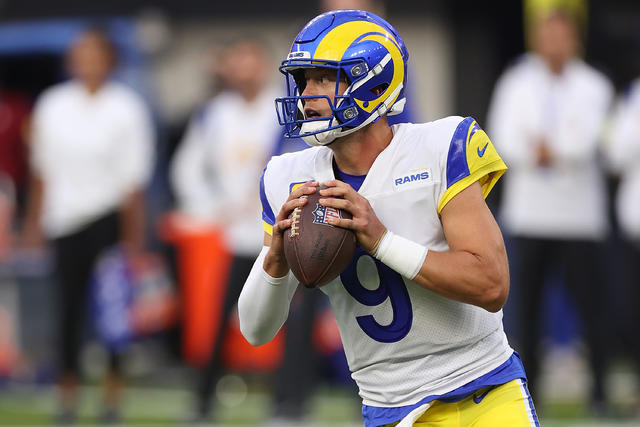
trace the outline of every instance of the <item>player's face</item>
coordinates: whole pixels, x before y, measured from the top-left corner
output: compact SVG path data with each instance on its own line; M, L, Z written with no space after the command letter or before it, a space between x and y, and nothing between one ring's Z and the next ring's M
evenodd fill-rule
M336 88L336 70L318 68L310 68L304 70L304 76L306 83L302 96L326 96L335 104L334 99ZM323 117L328 117L332 116L332 109L326 99L322 98L313 98L311 99L306 99L304 105L304 110L306 118ZM338 93L343 94L346 90L348 86L346 80L340 80L338 88Z

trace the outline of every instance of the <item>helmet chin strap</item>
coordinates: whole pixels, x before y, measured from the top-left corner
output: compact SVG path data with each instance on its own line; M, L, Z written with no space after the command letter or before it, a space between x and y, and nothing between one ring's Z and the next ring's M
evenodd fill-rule
M336 137L340 134L341 128L326 130L322 132L317 132L330 127L335 120L336 119L329 119L325 120L321 120L302 123L300 133L303 134L316 132L315 134L303 136L301 137L306 144L310 146L324 146L334 141Z

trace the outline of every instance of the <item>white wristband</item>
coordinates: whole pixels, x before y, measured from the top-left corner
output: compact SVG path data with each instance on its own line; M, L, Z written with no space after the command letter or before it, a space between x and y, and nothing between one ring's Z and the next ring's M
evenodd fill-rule
M428 253L428 249L421 245L403 237L396 235L388 229L380 242L376 251L374 257L398 273L407 278L412 279L417 275Z
M288 282L288 274L282 277L278 278L277 278L270 276L263 268L262 273L263 271L263 277L266 282L274 286L280 286Z

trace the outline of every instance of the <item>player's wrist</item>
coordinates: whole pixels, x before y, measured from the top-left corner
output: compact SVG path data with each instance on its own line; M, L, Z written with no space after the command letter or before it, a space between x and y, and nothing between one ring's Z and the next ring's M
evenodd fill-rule
M375 257L379 249L381 241L386 235L388 231L388 229L384 228L382 232L377 239L373 244L370 251L368 252L370 253Z
M426 247L396 234L387 229L374 252L374 257L389 267L403 276L412 279L418 274L426 257L428 250Z
M289 267L287 262L283 254L275 254L272 248L267 253L264 260L263 265L263 269L265 273L274 278L280 278L286 276L289 272Z

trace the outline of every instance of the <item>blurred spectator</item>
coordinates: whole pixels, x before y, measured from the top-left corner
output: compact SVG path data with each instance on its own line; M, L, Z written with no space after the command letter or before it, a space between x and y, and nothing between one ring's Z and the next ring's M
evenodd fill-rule
M43 235L50 239L56 256L57 289L60 329L60 412L57 419L61 423L73 422L78 401L78 387L80 380L79 358L86 315L89 284L96 259L109 247L118 243L131 255L139 254L144 244L144 212L143 191L151 173L153 154L153 132L149 113L142 99L129 88L110 80L110 75L116 64L116 52L111 42L101 30L92 27L77 35L68 52L67 65L72 79L50 88L38 98L34 112L31 147L32 184L29 194L28 209L23 239L26 245L36 247L42 244ZM118 407L122 384L121 372L118 354L111 350L109 366L104 385L102 421L113 421L119 418Z
M510 170L506 175L501 211L501 216L506 230L513 238L510 256L513 263L512 276L518 299L514 302L521 330L517 338L529 376L529 389L536 400L541 354L541 324L546 308L542 306L543 286L553 268L560 268L565 283L577 306L581 319L593 377L591 396L592 409L605 408L604 379L607 345L603 339L604 325L600 314L605 294L601 279L601 249L608 230L604 180L598 161L597 147L602 124L613 95L613 88L607 78L577 57L581 47L578 27L571 9L562 9L562 2L555 2L555 8L538 11L530 22L528 37L531 50L501 76L494 91L488 118L490 133Z
M196 421L205 421L210 415L213 388L223 371L221 365L222 347L230 315L236 304L243 285L259 252L263 246L261 224L256 219L261 211L258 184L267 161L274 152L279 129L274 110L274 100L278 92L267 83L271 69L266 49L256 40L244 39L227 46L221 54L215 76L221 80L218 85L223 88L203 109L194 115L174 158L171 175L179 210L185 215L197 220L211 221L224 230L233 258L221 312L217 313L220 321L212 354L198 378L197 393Z
M273 425L286 422L300 423L307 411L307 404L318 383L320 370L319 356L313 341L313 329L318 317L328 305L328 300L323 293L309 290L299 286L290 307L289 320L286 325L284 357L275 377L274 401L275 405ZM385 3L379 0L320 0L320 12L343 9L357 9L369 11L383 17L385 16ZM400 114L387 117L390 125L416 120L415 100L409 95L404 111ZM279 146L281 152L292 151L309 147L299 139L287 140L283 136ZM407 94L412 94L411 87L411 70L409 70ZM348 375L348 367L343 370ZM346 368L346 357L343 362Z
M30 110L30 104L27 98L18 92L4 89L0 87L0 173L10 179L15 190L17 203L21 210L25 195L27 176L27 151L24 139L28 125Z
M620 228L623 245L623 258L622 268L626 294L624 298L626 302L625 318L625 333L626 343L637 364L637 369L640 369L640 343L637 336L637 327L640 323L640 312L637 307L640 303L640 80L636 80L619 104L612 126L610 143L608 152L610 161L620 177L615 203L617 219Z

